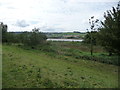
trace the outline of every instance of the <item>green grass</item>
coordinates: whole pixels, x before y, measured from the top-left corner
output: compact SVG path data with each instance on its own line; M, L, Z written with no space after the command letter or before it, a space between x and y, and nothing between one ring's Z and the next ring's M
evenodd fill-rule
M36 50L26 50L16 46L13 46L3 45L3 54L2 52L3 57L2 66L3 64L3 69L2 73L3 77L3 88L48 88L117 88L118 86L118 66L110 65L92 61L84 60L80 59L79 61L77 59L70 57L64 56L62 56L68 58L65 60L61 55L61 58L58 58L48 55L48 53L45 54L44 52ZM76 62L68 61L71 60L73 59L73 61L78 61L76 64Z

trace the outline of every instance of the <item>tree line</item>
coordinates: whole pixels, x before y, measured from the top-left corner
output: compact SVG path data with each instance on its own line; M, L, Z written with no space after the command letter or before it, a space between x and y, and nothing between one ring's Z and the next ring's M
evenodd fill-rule
M17 43L21 44L25 46L28 46L34 49L35 48L38 46L40 46L46 44L46 39L47 39L46 35L39 31L41 29L37 28L32 29L32 31L31 32L27 32L27 31L17 34L13 32L8 32L7 29L9 27L1 22L0 25L0 29L2 32L2 43L13 44L13 43Z

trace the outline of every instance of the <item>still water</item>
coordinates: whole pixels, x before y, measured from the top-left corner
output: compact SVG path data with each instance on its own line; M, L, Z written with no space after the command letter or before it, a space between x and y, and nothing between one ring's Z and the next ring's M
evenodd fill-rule
M47 41L71 41L80 42L84 40L80 39L47 39Z

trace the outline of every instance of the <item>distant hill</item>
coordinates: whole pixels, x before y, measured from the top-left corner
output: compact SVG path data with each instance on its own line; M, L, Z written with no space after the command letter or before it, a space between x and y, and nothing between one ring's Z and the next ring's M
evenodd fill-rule
M79 32L73 31L75 32L43 32L47 37L48 38L57 38L70 39L83 39L86 34L85 32ZM20 34L24 32L22 32L12 32L10 33Z

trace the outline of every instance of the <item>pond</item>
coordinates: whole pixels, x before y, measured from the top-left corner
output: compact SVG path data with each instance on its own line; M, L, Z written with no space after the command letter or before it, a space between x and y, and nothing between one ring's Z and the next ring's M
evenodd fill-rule
M80 39L47 39L47 41L69 41L80 42L84 40Z

